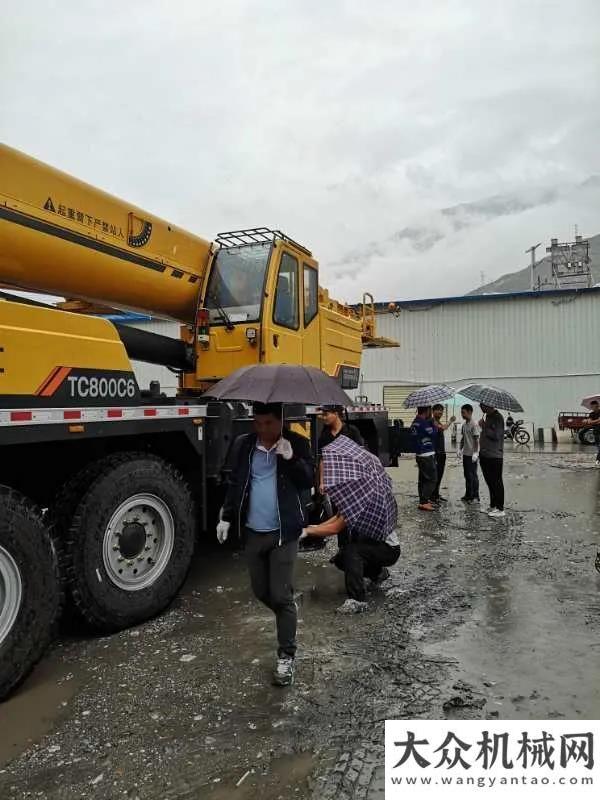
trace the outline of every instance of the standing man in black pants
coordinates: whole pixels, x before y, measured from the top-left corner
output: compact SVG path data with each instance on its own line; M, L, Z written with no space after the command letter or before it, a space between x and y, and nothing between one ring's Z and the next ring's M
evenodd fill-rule
M287 686L293 682L296 647L297 610L294 598L293 579L299 539L304 523L302 495L314 486L314 464L307 439L283 428L281 404L256 404L253 408L255 432L238 437L234 443L230 460L232 469L217 531L217 539L221 543L226 541L232 523L236 521L240 531L244 531L246 554L253 594L275 614L278 640L278 659L273 681L276 686Z
M462 453L463 469L465 480L465 493L461 500L468 503L479 502L479 480L477 470L477 464L479 457L479 445L480 429L473 419L473 405L466 404L461 407L461 415L464 421L461 430L460 453Z
M437 475L435 447L437 432L431 414L431 406L419 406L417 410L417 414L411 426L411 433L415 446L416 461L418 469L419 510L430 512L435 510L435 506L431 503L431 499L437 483Z
M500 518L505 517L504 504L504 488L502 475L503 469L504 421L502 415L495 409L482 403L480 407L485 417L478 422L481 429L480 440L480 461L482 472L490 493L490 509L487 515L493 518Z
M445 469L446 461L445 438L445 432L455 421L455 416L451 417L446 424L441 422L444 411L444 406L440 404L435 404L432 408L432 416L437 431L437 435L435 443L435 449L437 480L435 488L431 498L434 503L446 502L446 498L440 496L440 489L441 483Z

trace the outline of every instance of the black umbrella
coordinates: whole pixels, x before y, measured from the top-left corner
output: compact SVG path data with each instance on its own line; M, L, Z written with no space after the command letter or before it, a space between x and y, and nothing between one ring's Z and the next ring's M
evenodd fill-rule
M482 403L491 407L512 412L522 412L523 408L515 396L503 389L493 386L477 384L473 384L459 390L462 395L476 402Z
M335 380L318 368L293 365L282 364L278 365L257 365L240 368L216 384L204 393L203 397L224 400L236 400L266 403L294 403L310 405L332 405L347 406L352 405L352 401Z

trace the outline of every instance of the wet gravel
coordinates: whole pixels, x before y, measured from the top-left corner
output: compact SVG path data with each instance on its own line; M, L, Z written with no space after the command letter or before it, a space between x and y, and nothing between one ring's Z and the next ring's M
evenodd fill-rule
M456 499L462 492L462 472L450 457L445 486L450 502L437 513L426 515L416 509L414 461L406 459L391 473L397 487L402 523L402 555L387 585L370 593L368 612L354 617L334 613L344 598L342 575L327 562L333 548L301 556L297 579L300 615L297 679L293 688L282 690L269 685L275 651L272 617L250 598L242 555L224 551L198 557L183 594L165 615L137 628L104 639L66 635L19 693L1 706L0 798L15 798L208 798L302 798L370 800L383 796L383 721L387 718L597 718L600 714L600 576L593 567L600 539L600 471L592 469L590 450L562 453L513 453L506 456L508 518L494 521Z

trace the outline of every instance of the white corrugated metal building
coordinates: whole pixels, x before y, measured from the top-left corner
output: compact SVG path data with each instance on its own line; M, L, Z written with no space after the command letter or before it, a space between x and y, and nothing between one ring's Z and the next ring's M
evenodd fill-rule
M392 416L407 419L415 413L403 411L401 404L408 391L417 386L433 383L448 383L456 388L471 383L490 383L499 385L517 396L525 410L523 417L537 428L554 426L560 410L578 410L582 396L600 392L600 288L497 295L470 296L397 302L398 313L389 313L387 303L378 305L378 334L400 341L400 348L368 350L364 352L360 391L369 401L386 405Z

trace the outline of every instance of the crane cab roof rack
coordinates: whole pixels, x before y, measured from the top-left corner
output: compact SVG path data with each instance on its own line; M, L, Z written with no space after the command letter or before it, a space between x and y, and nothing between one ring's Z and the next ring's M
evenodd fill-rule
M273 230L266 227L262 227L219 233L215 240L221 247L226 248L238 247L260 243L273 242L276 238L284 241L292 245L293 247L311 257L312 253L306 248L278 230Z

